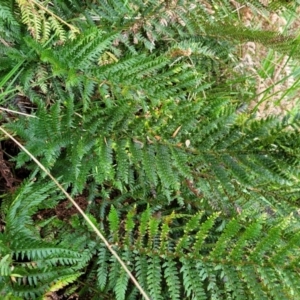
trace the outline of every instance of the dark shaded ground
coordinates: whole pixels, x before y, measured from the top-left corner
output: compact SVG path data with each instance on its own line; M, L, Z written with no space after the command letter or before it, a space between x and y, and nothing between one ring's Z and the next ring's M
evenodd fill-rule
M16 187L28 176L29 172L23 168L16 170L15 168L15 164L9 160L17 155L19 151L18 147L14 143L14 142L9 140L5 140L0 142L0 194L4 194L8 192L13 192Z
M44 209L39 211L33 218L42 220L50 218L56 215L58 219L65 221L69 220L71 216L75 215L79 213L76 208L72 205L71 204L69 200L62 200L56 207L52 209ZM75 202L79 205L82 210L85 211L87 207L88 203L86 196L82 195L80 195L75 198L74 197Z

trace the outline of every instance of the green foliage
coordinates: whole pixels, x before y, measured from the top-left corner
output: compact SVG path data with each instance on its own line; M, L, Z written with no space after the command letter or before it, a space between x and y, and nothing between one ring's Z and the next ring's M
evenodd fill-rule
M104 228L118 252L128 264L150 296L156 299L181 299L185 297L200 299L212 298L227 299L229 294L237 299L245 297L248 299L267 298L271 295L275 300L284 296L289 299L300 296L300 291L297 284L297 275L299 239L294 236L297 231L291 228L298 223L298 217L289 216L277 218L270 222L268 213L252 220L253 212L246 212L232 219L224 226L219 226L224 220L219 212L209 215L203 212L194 215L173 213L158 218L149 207L137 214L132 210L124 213L124 219L130 226L119 223L116 209L112 205L107 218L109 223L103 222ZM31 216L35 209L45 208L45 197L47 197L47 207L52 206L57 199L49 194L49 189L53 190L52 185L45 185L43 190L35 191L31 183L26 183L18 192L18 200L6 207L6 228L1 241L1 250L3 257L1 261L2 292L12 292L21 297L33 297L42 291L49 290L53 284L68 284L81 275L79 271L90 261L92 253L98 248L96 256L97 284L101 290L114 292L117 299L125 299L129 282L126 274L120 268L117 261L107 251L104 245L89 243L87 235L82 239L79 227L84 232L82 221L72 223L71 227L77 230L76 234L72 234L60 242L56 242L65 235L60 231L67 228L71 225L40 224L40 229L50 226L55 232L51 242L41 238ZM12 284L10 278L16 278ZM21 230L19 222L23 224ZM279 291L274 292L276 286Z
M54 241L48 241L47 238L42 238L41 229L48 223L37 225L36 219L38 210L53 207L61 197L53 191L53 184L40 183L39 185L34 185L33 182L26 182L16 191L14 201L7 201L2 204L2 213L5 213L5 229L1 234L1 281L0 286L2 296L10 293L23 298L34 298L39 295L52 288L51 284L59 284L63 286L75 281L82 273L81 271L86 259L78 250L74 243L75 248L71 249L63 242L58 239Z
M252 111L239 111L239 105L255 98L255 88L247 85L254 78L250 70L243 78L236 70L239 46L246 41L255 41L297 60L299 41L292 35L246 27L239 19L230 1L209 3L196 1L59 1L20 1L0 3L0 62L1 86L4 92L0 102L9 107L15 91L28 99L27 116L7 117L2 125L16 136L21 143L79 200L84 199L84 209L127 265L151 299L300 299L298 267L299 237L299 139L300 115L296 113L257 119ZM45 297L47 293L60 291L69 296L76 291L81 299L140 299L140 295L117 260L95 236L93 232L71 208L64 204L63 198L23 151L11 158L17 168L27 169L30 174L17 190L2 197L0 245L0 294L29 299ZM282 8L293 11L281 2L265 7L258 1L251 1L251 7L266 14Z

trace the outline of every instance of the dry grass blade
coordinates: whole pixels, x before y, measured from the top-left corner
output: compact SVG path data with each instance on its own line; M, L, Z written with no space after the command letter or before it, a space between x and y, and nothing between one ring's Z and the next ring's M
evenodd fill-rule
M3 107L0 107L0 110L16 114L23 115L29 117L37 118L36 116L20 112L13 110L8 109Z

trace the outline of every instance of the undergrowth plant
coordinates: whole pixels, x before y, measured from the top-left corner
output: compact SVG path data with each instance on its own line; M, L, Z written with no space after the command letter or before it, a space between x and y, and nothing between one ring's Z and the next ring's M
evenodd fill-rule
M299 40L296 32L267 31L243 24L235 6L229 1L84 1L7 1L0 3L0 77L2 117L1 125L45 167L78 202L90 220L103 234L151 299L300 299L299 278L299 141L300 114L295 112L258 119L254 111L241 109L241 105L250 102L257 97L254 74L245 70L239 72L236 67L239 63L239 45L248 41L262 44L277 53L291 57L295 62L299 57ZM24 150L10 158L17 168L26 169L29 174L17 188L1 196L0 272L0 296L5 299L46 299L52 295L68 298L75 295L81 299L142 299L141 295L117 259L82 216L66 203L65 197ZM266 6L258 1L240 1L240 5L264 16L276 10L291 16L297 7L277 1ZM20 96L26 104L17 103ZM7 114L5 108L17 113ZM16 114L23 109L25 114Z

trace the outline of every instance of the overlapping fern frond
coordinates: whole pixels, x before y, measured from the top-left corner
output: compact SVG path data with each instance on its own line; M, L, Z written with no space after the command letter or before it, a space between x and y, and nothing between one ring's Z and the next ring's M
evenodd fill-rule
M1 234L1 263L1 276L0 287L2 296L11 293L16 296L28 299L33 299L43 294L51 289L53 284L67 285L75 280L82 274L81 269L88 259L77 251L75 239L73 244L74 248L72 250L65 241L60 242L52 240L48 238L43 238L41 233L42 229L46 224L41 223L38 229L35 224L38 210L53 207L61 197L53 192L53 184L45 183L35 187L32 182L25 182L15 194L15 201L11 202L7 199L2 205L2 213L6 215L2 221L5 225L5 229Z
M130 262L129 267L136 275L140 283L150 296L156 299L181 299L187 297L191 299L204 299L217 297L219 299L239 299L243 297L247 299L274 299L299 297L298 278L297 270L298 266L297 250L299 246L298 227L298 215L274 218L270 223L270 216L267 212L258 217L248 210L226 222L221 211L209 214L205 211L199 211L192 215L173 212L167 214L163 211L154 211L149 205L142 211L136 205L121 214L114 206L110 207L106 218L101 226L120 256L126 261ZM32 298L51 290L53 286L59 283L63 286L76 280L82 269L93 256L96 262L93 266L97 275L98 296L102 295L105 286L106 294L111 290L118 299L125 299L132 288L126 275L120 269L118 263L107 251L104 245L98 245L88 242L87 235L83 236L79 234L84 231L84 226L78 216L71 217L69 226L46 222L39 223L43 231L48 227L55 231L52 237L39 238L31 216L37 208L51 207L57 199L48 197L51 184L38 191L33 189L32 183L27 183L18 191L18 201L6 206L6 228L2 240L1 252L3 256L1 263L2 292L12 292L19 297ZM70 227L77 230L77 234L71 234L59 243L55 241L63 236L59 226ZM86 285L94 285L94 277L89 278ZM47 197L51 204L41 202ZM20 230L21 223L25 230Z
M251 71L241 78L235 67L239 60L238 45L246 41L254 41L297 58L299 44L293 33L266 32L244 24L238 13L244 5L267 16L276 6L265 6L258 1L247 3L188 1L84 1L17 1L18 6L10 7L7 0L0 4L1 25L8 27L7 36L0 30L0 71L5 80L1 80L1 89L8 89L1 99L7 106L13 98L12 90L26 98L30 105L27 112L33 116L6 117L4 126L74 195L85 198L89 217L103 232L152 299L300 299L298 267L299 225L299 113L257 119L251 110L240 110L240 105L256 97ZM115 258L95 237L93 233L75 213L68 215L68 220L59 218L58 208L68 209L59 203L61 199L27 155L22 151L12 159L18 168L26 168L32 176L17 191L5 197L1 206L2 222L1 229L0 292L31 300L62 289L67 293L77 291L80 297L92 299L111 297L118 299L140 299L139 294ZM15 20L21 13L23 25Z
M135 256L135 263L131 265L131 269L136 272L139 280L152 297L156 299L182 299L186 297L190 299L206 299L210 298L225 299L269 299L279 299L283 296L287 299L293 299L300 292L297 286L297 256L295 251L296 237L289 241L285 238L294 235L289 228L297 222L296 218L290 217L274 220L272 224L268 224L267 215L252 219L248 214L244 213L228 222L224 227L220 225L221 220L218 212L210 215L200 211L194 215L178 215L174 212L168 215L159 217L155 216L149 207L137 217L134 210L129 212L124 219L127 224L137 224L132 226L121 225L115 209L111 207L108 217L110 221L110 229L112 241L123 255ZM103 272L108 272L114 268L106 255L100 255L98 262L99 266L98 275L99 284L103 284ZM123 276L119 273L118 281ZM115 233L118 227L120 234ZM276 289L271 288L275 283ZM122 287L126 289L127 283ZM117 289L123 289L120 285Z

